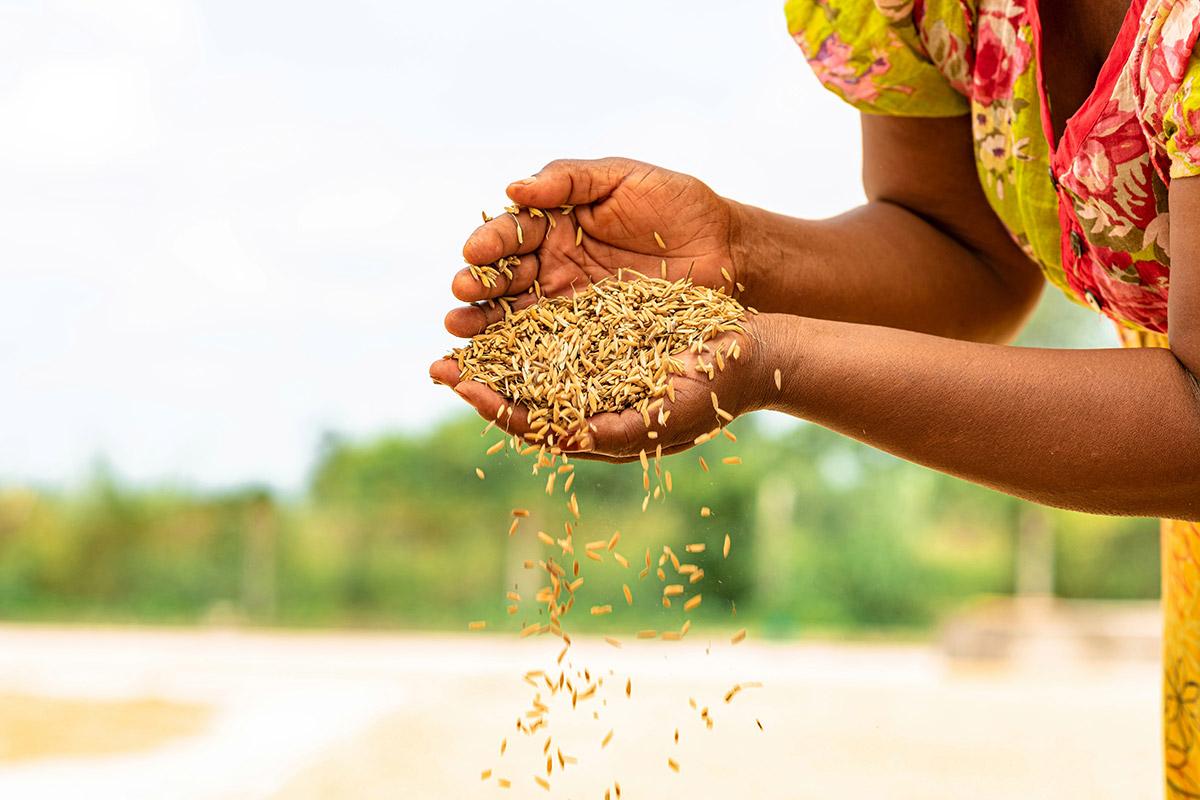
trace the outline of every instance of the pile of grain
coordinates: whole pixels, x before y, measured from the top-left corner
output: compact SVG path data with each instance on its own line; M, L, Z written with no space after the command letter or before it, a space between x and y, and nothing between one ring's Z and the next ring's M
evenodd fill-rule
M573 296L543 297L527 308L507 312L504 318L451 354L457 360L463 379L481 382L509 400L531 408L529 441L545 441L549 447L573 437L584 448L589 442L586 418L599 413L637 409L647 416L651 402L671 393L671 377L686 371L678 355L692 349L699 354L706 343L726 332L741 332L744 309L734 298L684 279L672 282L656 278L629 280L615 277L587 287Z
M511 309L516 297L497 298L505 316L453 353L463 379L485 384L508 401L502 409L512 415L514 403L528 408L528 432L499 439L485 450L490 458L507 451L533 458L532 475L547 471L544 494L566 496L561 538L535 528L543 558L525 560L524 567L544 577L529 606L515 587L505 595L508 616L522 615L519 636L557 637L563 643L552 665L526 672L523 679L534 691L527 710L515 720L515 729L528 738L547 736L541 746L533 745L534 759L546 759L531 777L537 787L550 792L552 777L578 762L559 747L559 736L550 736L551 716L589 709L599 721L609 693L604 677L567 659L573 640L563 625L584 582L581 560L605 563L608 556L619 569L630 570L630 561L617 550L621 532L596 538L576 550L576 529L582 525L579 501L572 487L576 475L564 445L592 446L588 416L636 408L648 430L654 416L660 429L668 427L670 413L665 401L674 399L673 378L693 369L710 379L741 356L738 337L713 342L725 333L744 333L741 321L750 310L722 291L694 285L688 278L668 282L664 260L660 279L624 270L571 296L545 297L536 281L528 291L536 301L522 310ZM683 561L664 543L656 569L664 609L680 602L685 616L700 606L704 569ZM640 453L644 513L652 500L665 500L673 485L671 472L662 467L662 445ZM491 265L470 267L472 275L486 288L496 287L502 275L510 281L520 258L511 255ZM725 424L733 419L711 394L716 428L694 440L697 446L721 436L737 442ZM689 616L678 629L636 631L635 640L682 641L693 625ZM520 211L555 222L552 211L508 207L521 241ZM509 511L508 536L516 536L531 510L519 507ZM613 616L621 606L620 600L590 605L592 616ZM503 789L514 787L511 780L488 767L479 776ZM714 728L709 708L687 699L707 730ZM648 547L635 582L648 581L654 560ZM761 684L746 682L735 685L723 698L727 704L741 691ZM706 542L693 542L683 548L688 555L706 552ZM629 582L620 584L625 607L634 605ZM603 792L606 800L622 797L619 781ZM723 559L730 556L731 538L726 532L721 550ZM614 739L611 729L597 744L601 751ZM624 699L632 699L632 680L625 678ZM509 740L501 739L498 756L505 760ZM720 459L728 466L741 465L740 456ZM668 756L666 766L679 773L680 762ZM734 646L746 638L744 628L731 637ZM484 630L487 624L482 620L469 623L470 630ZM570 205L561 211L577 227ZM621 640L606 635L606 643L621 648ZM709 464L700 456L698 465L708 474ZM580 245L583 229L576 227L575 244ZM675 728L672 748L679 746L679 729ZM675 583L668 583L667 567L673 568ZM536 614L547 622L531 621L525 614ZM475 475L483 481L487 473L476 467ZM711 509L702 507L700 517L711 517ZM482 431L485 436L498 421L494 420ZM657 232L653 242L666 247ZM625 281L624 272L638 277Z

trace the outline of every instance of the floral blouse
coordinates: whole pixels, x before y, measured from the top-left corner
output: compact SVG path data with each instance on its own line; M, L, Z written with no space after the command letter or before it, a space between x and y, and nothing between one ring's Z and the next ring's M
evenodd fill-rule
M1040 77L1038 0L788 0L786 10L790 30L822 84L865 113L936 118L971 113L978 174L989 203L1017 243L1069 297L1102 312L1132 331L1166 333L1170 267L1167 189L1172 178L1200 174L1200 55L1192 55L1200 30L1200 0L1134 0L1092 94L1068 122L1059 142L1052 142L1048 100Z

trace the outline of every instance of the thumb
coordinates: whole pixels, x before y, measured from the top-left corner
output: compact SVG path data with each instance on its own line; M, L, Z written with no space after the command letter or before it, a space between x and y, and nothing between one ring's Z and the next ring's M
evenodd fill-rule
M510 184L507 189L508 196L518 204L540 208L551 208L563 205L578 205L597 202L608 196L627 178L641 170L648 169L648 165L622 158L607 158L596 160L560 160L552 162L535 175Z

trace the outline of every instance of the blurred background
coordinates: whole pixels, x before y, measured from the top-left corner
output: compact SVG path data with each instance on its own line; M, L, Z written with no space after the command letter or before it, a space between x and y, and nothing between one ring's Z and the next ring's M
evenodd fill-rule
M504 200L502 187L556 157L630 156L698 175L722 194L796 216L827 217L860 202L857 115L819 88L786 31L780 3L657 2L237 3L214 0L0 3L0 214L0 796L195 797L488 797L500 792L480 771L510 769L514 796L530 796L541 747L511 730L529 699L521 675L554 659L553 642L516 639L524 617L506 615L504 593L527 582L520 565L539 551L530 531L508 538L509 508L524 505L540 520L560 513L521 459L486 455L481 423L425 378L427 364L455 344L440 326L463 238ZM1155 521L1091 517L1033 506L894 459L807 424L761 414L733 425L739 441L706 445L709 462L736 452L746 463L704 474L691 454L674 459L675 493L642 515L639 469L581 464L575 484L591 530L622 530L630 552L733 534L731 558L701 557L711 581L687 643L603 650L599 636L667 625L658 603L640 602L608 618L573 617L581 653L648 688L646 701L611 712L631 733L556 783L554 796L598 796L617 778L630 798L665 791L740 791L758 797L1151 797L1156 789L1158 540ZM1114 347L1108 326L1049 291L1021 344L1066 347ZM735 679L765 682L710 733L695 724L686 696L720 696ZM601 570L589 581L587 603L619 595L620 574ZM587 738L586 724L566 722L561 736ZM744 626L750 639L734 651L727 637ZM662 767L669 751L685 766L678 776ZM712 506L715 519L697 527L697 506ZM682 743L670 744L671 728L687 719ZM487 620L487 633L467 634L468 620Z

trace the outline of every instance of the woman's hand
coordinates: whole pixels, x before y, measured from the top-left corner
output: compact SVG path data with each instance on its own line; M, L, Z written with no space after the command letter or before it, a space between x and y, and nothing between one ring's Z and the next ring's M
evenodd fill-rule
M683 451L710 438L737 416L774 405L777 388L774 382L771 326L764 323L769 317L751 316L743 322L745 334L727 333L708 342L702 355L690 352L675 355L685 366L685 372L672 376L673 398L664 396L661 408L651 411L649 429L638 410L600 414L588 419L591 441L566 443L563 449L574 457L617 462L636 460L642 450L653 454L660 444L664 455ZM526 409L515 405L509 415L510 403L485 385L471 381L460 381L457 363L448 357L433 364L430 376L454 389L487 420L497 420L497 426L520 437L529 432ZM734 342L741 350L737 359L728 354ZM705 365L712 365L712 379L708 375Z
M628 269L659 278L664 259L669 280L690 274L695 283L737 294L737 282L745 282L731 257L731 241L736 227L734 206L695 178L629 159L612 158L597 160L565 160L552 162L536 175L510 184L506 194L524 209L518 215L503 214L479 227L466 241L462 253L469 264L486 265L515 254L521 262L512 268L512 280L500 274L495 287L486 287L465 268L453 278L452 291L461 301L476 302L503 296L521 295L514 307L520 309L534 300L527 292L536 280L543 294L560 296ZM446 328L453 334L469 338L502 317L503 309L481 305L455 309L446 316ZM527 208L544 209L544 216L531 215Z

